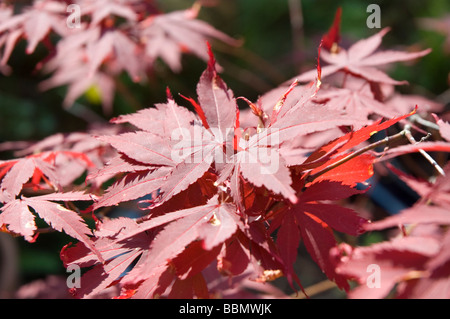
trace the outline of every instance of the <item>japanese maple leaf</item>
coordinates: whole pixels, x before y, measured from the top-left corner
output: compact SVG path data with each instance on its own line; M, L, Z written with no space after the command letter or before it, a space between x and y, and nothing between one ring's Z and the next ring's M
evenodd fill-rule
M33 178L36 186L39 184L44 173L57 185L57 179L50 165L44 161L38 158L26 158L22 159L4 161L0 164L2 169L1 174L2 179L0 200L3 202L14 200L17 195L21 192L24 185L26 183L34 176L37 178Z
M129 4L142 2L139 0L124 1L122 0L82 0L78 3L83 9L81 14L91 16L92 18L91 24L96 25L108 18L112 16L119 17L125 19L130 22L135 22L138 18L137 14Z
M85 172L92 173L103 167L108 160L117 153L110 147L106 146L92 135L93 131L86 132L74 132L66 134L59 133L49 136L38 142L28 142L21 144L16 142L5 144L5 149L15 149L18 147L21 149L14 152L14 156L41 157L47 162L52 165L53 175L57 176L58 185L65 187L69 186ZM117 133L120 127L108 127L96 126L95 131L97 134L101 132L108 133ZM100 185L103 181L99 178L96 183Z
M222 251L227 252L220 255L221 265L217 265L220 270L230 275L242 273L250 265L255 266L254 280L265 281L280 273L280 266L274 246L269 236L265 233L263 223L255 221L245 226L238 213L235 205L229 202L219 202L217 194L204 205L168 212L150 218L137 224L130 221L105 222L97 234L96 246L106 258L116 256L124 258L119 260L111 259L111 263L121 267L124 259L128 263L142 252L142 255L132 270L120 279L121 285L132 292L133 298L147 298L163 294L166 290L169 298L177 296L177 289L194 289L193 293L187 293L186 298L191 298L199 293L194 288L203 281L201 272L212 264ZM63 256L76 256L70 262L83 266L96 265L94 269L102 267L96 260L96 256L81 246L77 246L64 252ZM95 277L97 271L92 272L93 280L104 287L119 274L114 270L111 278L108 271L107 277ZM137 235L139 239L146 236L150 242L145 250L136 249L134 239ZM230 255L231 251L239 252L242 259L234 262L235 255ZM91 278L91 274L87 271L86 278ZM233 261L233 267L225 266ZM208 288L203 283L203 290Z
M132 182L132 176L128 177L107 190L106 196L93 207L97 208L109 204L116 204L122 201L130 200L159 190L162 198L158 203L161 204L185 189L205 174L216 156L216 152L223 153L222 148L225 141L220 142L224 137L218 129L216 135L198 124L198 118L188 110L177 105L170 97L167 104L158 104L156 109L144 110L132 115L122 116L113 121L117 123L130 122L145 130L126 133L115 136L107 136L99 137L101 140L110 144L131 160L135 161L135 166L140 164L141 168L120 166L117 172L138 170L149 177L148 183L143 184L147 179L140 178L136 175L136 183ZM220 97L220 92L213 92L213 100L208 100L208 89L201 86L206 81L213 81L208 78L208 72L199 85L200 98L203 102L209 120L214 126L213 117L230 111L226 108L218 110L219 114L208 113L207 107L214 107L214 97ZM158 121L160 125L149 125L141 119L148 114L154 121ZM225 94L223 97L233 103L232 99ZM142 190L134 194L132 190L137 191L137 187ZM234 116L236 105L231 110ZM211 83L211 91L216 90ZM205 99L203 95L201 90L205 90ZM197 133L201 138L195 140ZM217 88L217 91L223 90L223 88ZM108 171L114 172L114 168ZM146 194L141 193L147 190ZM109 198L107 202L103 200ZM230 134L227 130L226 134Z
M150 258L148 259L146 267L157 266L161 264L165 264L168 259L171 259L178 254L190 243L195 240L203 240L202 248L209 250L221 244L232 235L237 229L237 223L239 219L234 205L227 203L219 203L217 195L209 200L206 205L199 206L165 214L141 223L136 231L137 233L149 230L159 226L170 222L155 238L150 249L152 253ZM120 238L122 240L135 235L132 233Z
M67 4L59 1L46 0L42 1L35 1L32 6L28 7L21 13L17 15L10 15L0 23L0 33L9 33L5 41L6 45L4 54L2 58L2 63L6 63L12 51L14 44L22 37L27 39L28 45L25 51L29 54L33 53L38 44L52 31L56 32L60 36L66 35L69 31L66 24L66 12Z
M23 236L27 241L34 242L34 233L37 229L34 213L38 215L55 230L59 231L63 231L68 235L78 240L84 244L95 253L100 260L104 260L95 248L89 237L92 233L81 217L75 212L54 201L89 201L92 199L90 195L79 192L69 192L67 193L56 193L45 195L30 197L23 197L8 202L1 208L0 221L0 225L7 225L8 230Z
M450 142L450 123L447 122L439 118L437 115L433 114L434 117L439 127L439 131L442 138L448 142Z
M351 292L350 296L358 298L366 294L370 298L382 298L398 283L396 294L399 298L425 298L433 296L435 298L445 298L446 290L448 283L448 271L446 267L450 261L450 257L447 250L449 241L448 232L436 231L440 227L447 227L450 223L450 215L448 211L448 204L443 198L442 180L437 182L437 187L432 186L428 189L409 183L422 194L423 198L411 208L406 209L395 215L372 223L367 223L363 226L366 231L374 231L400 227L403 229L404 238L399 238L383 243L364 248L357 248L350 254L350 258L344 257L338 271L354 276L362 285ZM368 281L367 274L361 274L364 262L368 265L373 262L377 266L380 272L380 289L372 289L375 294L369 292L364 285L364 281ZM424 230L420 230L424 225L435 226Z
M173 71L177 72L181 70L181 54L185 52L192 53L206 61L208 60L206 41L212 39L217 39L231 45L235 46L239 44L238 41L217 30L213 27L205 22L196 19L199 7L194 5L191 9L181 11L177 11L161 15L151 16L140 22L140 36L143 40L145 44L145 55L153 61L160 57Z
M203 176L214 162L218 170L226 161L233 149L233 140L237 122L236 123L238 109L233 93L219 76L216 69L216 61L210 48L209 52L210 56L207 68L202 74L197 87L197 91L199 103L189 99L196 109L203 125L201 126L195 124L191 125L192 133L186 138L182 133L180 137L182 140L175 139L174 151L178 151L183 150L182 155L170 175L161 187L162 199L162 203L174 195L184 190L190 185ZM182 127L178 127L178 134L185 132Z
M133 81L138 82L142 77L142 62L139 58L139 49L138 44L134 41L125 33L120 30L114 30L101 34L99 29L100 37L88 45L87 50L87 57L89 60L89 77L98 72L98 70L103 63L108 59L112 59L114 62L115 73L124 70L129 74Z
M282 85L271 90L260 96L256 102L247 101L251 108L241 110L239 116L240 127L251 134L252 130L257 132L257 130L262 131L264 127L270 123L275 105L282 105L285 110L291 108L297 104L302 105L305 114L314 114L328 107L325 105L318 105L314 102L321 93L322 87L318 90L314 84L300 85L296 82L292 82L291 87ZM343 134L337 125L333 127L332 123L326 130L322 130L320 125L316 125L316 131L304 134L300 134L291 139L283 141L279 146L279 151L288 166L296 165L304 161L308 154L338 136ZM342 114L338 111L330 109L327 114L338 120ZM353 124L356 126L365 124L356 118ZM300 117L295 119L301 121Z
M348 208L319 203L323 200L339 200L362 192L354 188L359 182L363 182L373 175L372 165L375 158L369 154L363 154L330 170L325 169L329 165L351 153L346 153L367 139L374 133L396 123L412 113L383 122L380 120L373 124L342 136L313 152L303 164L297 167L300 172L309 167L314 167L310 173L319 172L324 169L324 173L313 179L310 185L308 181L308 174L304 175L305 189L302 193L297 194L298 202L285 208L273 212L274 216L271 226L271 231L279 228L277 244L279 248L281 256L285 262L285 271L291 284L293 280L299 281L292 269L292 266L301 237L312 257L329 278L336 281L339 286L345 289L349 287L345 278L336 273L333 261L329 257L328 252L337 245L332 232L334 230L354 235L358 235L364 231L362 224L366 221ZM332 210L335 213L329 214Z
M380 119L353 132L350 132L330 142L314 151L304 162L297 166L297 171L307 172L307 175L313 176L321 171L321 174L314 179L315 181L324 180L329 180L341 182L347 185L354 186L359 182L363 182L373 175L372 165L375 160L375 156L369 153L360 155L330 170L327 168L349 156L355 152L355 147L368 140L374 134L389 127L415 113L417 109L407 114L390 119L384 122Z
M413 94L406 95L395 92L388 98L384 102L385 107L400 114L404 114L410 111L416 104L418 107L418 113L422 115L433 112L439 112L443 111L444 105L442 104L419 95Z
M288 151L279 146L296 138L342 125L352 125L359 121L351 117L343 117L339 112L325 111L326 107L316 105L310 102L320 88L320 77L313 82L299 90L293 91L297 81L292 84L272 107L270 116L264 111L268 107L261 105L251 105L253 113L260 118L261 122L254 135L241 137L237 151L233 158L234 169L223 170L230 176L232 181L230 190L238 205L242 205L242 198L240 194L240 175L258 188L262 186L276 194L280 194L293 203L297 201L295 191L291 186L292 182L289 169L283 156ZM289 99L289 95L294 92L294 98ZM267 114L262 119L260 114ZM320 67L317 74L320 76ZM297 114L303 115L299 118ZM222 179L227 175L223 174Z
M271 225L270 232L279 227L277 235L277 245L284 263L284 271L291 284L294 279L299 283L293 268L293 264L296 258L300 239L304 242L306 248L313 259L330 280L335 280L340 288L349 289L346 280L335 272L333 264L329 257L329 250L337 245L333 234L333 230L356 236L364 232L363 225L366 221L352 210L344 207L328 203L322 203L321 201L342 199L363 192L338 182L326 181L320 181L307 188L299 197L299 202L278 213Z
M148 4L137 1L94 1L86 0L81 2L83 16L90 20L90 23L83 23L59 41L57 45L55 55L43 65L44 71L48 73L53 73L51 77L41 83L39 88L46 90L63 85L69 86L64 102L64 107L69 107L90 88L96 89L101 97L105 113L110 115L112 108L116 84L114 79L124 71L136 82L145 79L147 70L151 69L156 59L161 56L174 70L181 70L181 54L188 50L207 60L208 56L205 43L207 38L217 38L228 43L237 44L234 40L205 23L196 20L198 7L186 11L155 15ZM125 19L126 23L113 24L121 19Z
M138 44L130 38L129 34L119 29L103 32L100 26L86 27L84 24L79 30L65 37L58 42L55 56L42 67L45 73L53 73L51 77L40 83L40 89L46 90L63 85L70 85L63 106L68 107L72 106L76 99L92 87L97 88L101 96L105 112L110 112L114 95L115 86L113 77L125 70L134 82L143 78L143 68Z
M364 226L367 231L379 230L389 228L396 227L400 225L421 224L433 224L446 225L450 224L450 215L448 213L446 205L440 206L430 206L419 203L410 208L403 210L398 214L394 216L390 216L382 220L371 223Z
M116 52L110 52L114 48L109 42L114 35L107 36L102 50L98 49L98 41L102 40L100 27L89 28L83 25L79 31L70 34L59 41L56 47L56 53L48 62L43 65L43 72L52 76L38 84L41 90L48 90L60 86L67 85L68 89L63 102L63 106L67 108L71 107L76 100L90 88L95 88L101 97L103 109L106 114L111 113L115 89L115 84L111 75L115 75L123 70L131 71L130 77L134 78L138 77L135 60L128 61L129 65L125 67L123 63L123 57L132 54L135 45L129 46L120 50L120 54L122 61L115 70L108 68L109 63L115 62ZM121 43L128 42L119 33L115 33L116 36L122 38ZM101 66L103 66L109 70L105 72ZM97 48L98 52L93 50L93 46ZM137 58L137 54L133 57Z
M210 58L207 68L201 77L197 87L198 103L189 98L197 112L197 116L179 107L169 95L168 103L159 105L154 109L143 110L135 114L122 116L112 121L118 123L129 122L142 130L116 135L99 137L101 140L111 145L121 153L121 158L115 160L117 172L130 172L105 192L93 208L112 205L156 192L159 197L151 202L162 205L176 195L186 190L199 180L210 170L224 181L231 178L231 192L237 204L242 205L239 195L242 177L258 187L263 187L296 203L295 193L289 171L277 149L280 144L298 135L322 130L339 125L352 124L354 120L347 117L337 117L333 114L306 104L318 89L317 83L310 83L293 104L283 104L287 93L281 97L280 102L274 105L267 130L262 130L248 139L242 138L236 140L235 132L238 127L238 109L232 92L218 75L214 57L210 49ZM113 165L106 167L108 174L113 174L115 169ZM297 113L306 113L301 119L292 115ZM276 167L266 167L267 162L276 163ZM177 134L182 137L186 134L188 138L180 141ZM200 133L200 139L195 139L195 132ZM173 131L179 131L174 137ZM184 151L180 157L178 151Z
M373 299L386 297L396 284L406 280L415 278L426 269L426 264L430 258L438 253L440 249L440 244L436 239L429 237L403 237L365 247L358 247L349 251L348 256L342 257L342 262L338 265L336 270L340 275L357 280L360 285L349 292L349 298L366 298Z
M360 117L361 120L368 119L370 115L376 114L386 118L391 118L398 114L383 103L375 99L370 87L366 81L355 81L349 80L347 83L345 88L336 88L332 87L321 90L315 99L319 102L324 103L331 109L339 110L347 114L351 114L356 117ZM348 82L353 82L351 87Z
M220 253L220 247L238 230L239 217L233 204L218 202L218 195L209 200L207 204L165 214L152 218L141 223L129 231L117 233L114 240L118 244L125 243L139 234L147 233L154 230L156 235L151 242L150 247L141 258L130 274L129 280L136 282L145 281L141 290L136 296L142 296L151 282L155 289L156 284L166 269L170 260L175 260L172 264L176 266L178 275L182 278L188 278L195 275L209 264ZM195 254L193 260L192 252L201 252L200 256ZM172 275L168 284L174 279Z
M84 168L93 164L84 154L70 151L65 151L57 152L48 151L27 156L22 158L4 161L0 162L0 178L2 179L0 189L0 201L5 202L15 199L21 192L28 180L33 187L38 189L44 187L55 189L59 189L63 186L60 182L61 179L55 167L62 168L68 163L75 160L84 163ZM44 181L47 186L43 185L40 181ZM61 159L57 166L54 164Z
M262 283L276 279L281 275L281 265L274 244L271 239L265 232L264 226L259 222L254 221L246 226L239 222L237 232L222 244L207 251L203 245L203 241L197 241L193 242L181 253L174 259L170 261L170 267L174 268L177 278L173 284L167 296L170 298L178 295L176 290L183 286L187 293L183 298L192 298L199 293L189 292L205 280L203 289L207 289L210 293L214 286L210 286L217 281L216 280L212 283L203 274L209 269L214 268L221 272L230 276L228 280L236 283L245 280L250 280L254 282ZM157 289L161 290L164 284L168 286L167 277L167 273L163 273L157 286L153 279L147 280L142 283L134 297L139 298L148 297ZM220 264L214 262L214 258L220 258ZM239 254L235 255L230 255L232 251ZM229 253L219 254L221 251ZM234 249L230 250L231 244ZM236 277L237 273L242 275ZM181 279L184 283L179 282Z
M324 78L337 72L342 71L367 80L373 82L390 84L394 85L405 84L405 81L397 81L391 78L383 72L375 67L395 62L412 60L424 56L432 51L429 49L417 52L405 52L388 50L386 51L374 52L380 46L383 36L391 29L385 28L374 35L366 39L360 40L352 45L348 50L340 49L338 53L330 53L325 51L321 54L321 58L330 65L322 66L322 77ZM310 81L314 79L316 71L312 70L304 73L296 77L300 82Z
M136 229L139 225L130 218L121 217L114 219L102 221L94 232L95 237L93 241L97 250L106 261L105 263L100 263L97 255L90 250L82 243L78 243L75 245L67 244L61 251L60 255L65 267L76 265L80 267L87 267L91 268L81 276L81 284L79 288L72 291L74 297L79 298L90 298L94 297L107 287L113 284L117 284L132 264L144 254L151 240L151 236L147 233L143 232L134 236L132 240L120 243L113 241L118 234L126 234Z
M204 175L217 155L223 153L222 148L230 137L225 136L233 133L228 131L228 124L223 116L231 116L230 124L233 129L236 107L231 91L225 88L223 83L217 75L212 63L201 78L199 85L199 98L205 110L202 114L206 127L201 124L197 116L185 108L176 104L169 93L168 102L164 104L157 104L155 108L142 110L134 114L121 116L111 121L115 123L131 123L141 130L118 135L102 136L99 139L113 146L122 154L122 158L117 158L96 176L106 174L110 175L121 172L130 172L134 174L119 181L109 189L100 201L95 204L94 208L116 204L120 202L135 199L158 190L162 194L160 204L182 191ZM230 103L225 107L219 108L219 103L226 103ZM213 83L221 83L222 87L215 87ZM211 124L207 124L205 114ZM122 160L125 155L127 160Z
M399 298L422 299L446 299L450 298L450 294L448 288L449 287L450 275L449 271L450 259L449 253L450 249L450 232L447 231L441 241L442 245L439 253L429 259L425 266L427 270L426 272L428 275L423 276L410 285L406 282L406 287L400 286L399 290Z
M98 137L102 141L111 145L136 165L140 166L140 177L123 179L124 184L117 184L108 190L106 196L111 199L107 201L100 200L94 207L115 204L140 197L142 190L147 189L147 195L157 190L160 194L159 205L167 201L175 195L185 190L204 175L215 161L217 168L220 162L224 163L227 150L232 150L232 145L236 119L237 105L232 93L218 75L215 66L216 62L211 52L207 68L200 78L197 90L200 104L190 99L199 113L200 119L193 113L184 108L177 105L168 90L168 102L164 104L157 104L155 109L142 110L136 114L121 116L111 121L118 123L130 122L142 130L115 135ZM150 178L152 187L146 182L147 188L143 185L142 174L146 174L152 170ZM116 172L133 171L132 165L125 169L126 164L122 161L122 165ZM140 191L134 195L128 186L135 190L139 187ZM108 170L110 174L114 172L114 168L109 165Z

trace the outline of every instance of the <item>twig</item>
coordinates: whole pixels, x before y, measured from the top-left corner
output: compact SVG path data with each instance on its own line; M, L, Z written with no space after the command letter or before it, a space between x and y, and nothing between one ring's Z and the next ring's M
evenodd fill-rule
M337 287L337 285L333 282L329 280L325 280L305 288L305 292L308 297L312 297L313 296L331 289ZM301 294L295 295L295 294L291 296L296 299L304 299L307 297L303 294Z
M419 149L419 151L424 158L434 167L441 176L445 176L445 172L444 171L434 159L426 152L422 149ZM427 139L432 134L429 134L421 139L418 143L412 135L408 125L406 125L404 131L405 131L405 135L408 140L411 144L418 144L423 141Z
M302 5L301 0L289 0L288 2L289 6L290 20L292 32L292 37L294 56L294 61L296 55L301 53L302 47L304 42L303 25L303 20Z
M18 271L19 267L19 254L17 242L10 235L0 232L0 299L13 298L15 290L16 290L19 283L19 275Z
M439 129L440 129L438 125L422 118L422 117L417 114L414 114L409 117L409 121L413 123L417 123L421 125L429 128L435 130L439 131Z
M39 228L35 230L35 234L42 234L53 233L57 231L54 228L50 227L42 227L44 228Z

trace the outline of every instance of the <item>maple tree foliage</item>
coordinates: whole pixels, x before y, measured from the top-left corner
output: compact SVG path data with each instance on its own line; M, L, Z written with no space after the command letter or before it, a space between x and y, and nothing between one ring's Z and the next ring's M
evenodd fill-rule
M2 231L34 243L40 234L50 230L65 233L75 240L61 248L60 257L65 267L74 266L84 268L80 287L69 290L75 298L95 298L113 287L113 298L182 298L243 297L247 288L269 292L274 297L287 297L268 283L285 277L293 292L306 292L295 266L301 244L324 275L352 298L383 298L389 296L412 298L449 298L450 232L449 164L440 166L427 152L450 153L450 124L440 116L444 106L419 95L406 96L396 92L396 86L408 83L393 79L378 67L389 63L415 60L430 53L429 49L415 52L377 51L389 27L346 48L341 47L340 25L342 10L337 11L334 22L318 46L316 67L263 94L255 101L236 95L220 75L221 69L207 38L217 39L234 46L237 41L198 19L198 3L188 10L158 14L156 6L145 1L72 1L84 7L81 28L71 31L62 26L67 1L36 1L25 12L13 15L12 6L0 5L0 47L4 46L0 71L8 72L7 62L14 46L21 37L27 39L27 53L33 52L41 41L50 46L53 54L40 66L54 74L41 85L45 88L69 84L65 102L70 105L93 84L98 85L110 108L117 74L124 71L135 81L140 81L159 57L175 72L182 70L181 53L192 52L207 62L196 86L196 96L174 96L168 87L165 102L112 118L108 126L94 127L90 131L53 135L35 143L3 143L2 149L15 149L15 158L0 161L0 226ZM376 221L349 204L353 198L365 198L377 169L395 174L420 197L415 204L394 215ZM428 180L412 176L393 165L390 161L412 153L422 155L437 178ZM358 246L342 240L397 227L395 236L368 246ZM130 204L141 212L138 218L108 216L109 209ZM380 282L373 282L367 268L375 264L381 272ZM54 48L48 40L50 32L55 32L63 38ZM431 127L437 135L434 140L428 142L426 132ZM416 142L412 132L424 134L423 140ZM45 222L49 228L39 227L35 219ZM242 101L249 106L244 110L237 105ZM350 290L352 280L360 285ZM381 289L372 289L371 284L379 284Z
M14 47L19 40L26 39L27 43L26 53L30 54L34 52L38 44L42 42L49 50L48 56L36 66L45 73L52 75L41 83L41 89L45 90L64 85L69 87L63 103L66 108L71 107L76 100L93 86L102 98L103 109L106 114L111 114L118 77L125 71L134 82L142 82L152 75L156 59L161 58L174 71L179 72L181 68L181 54L190 53L207 60L206 39L217 39L231 45L239 45L239 41L235 40L206 23L197 19L201 5L196 5L186 10L162 14L152 1L137 0L133 1L110 0L100 1L82 0L72 1L49 0L35 0L32 6L24 8L21 14L13 14L14 6L6 4L0 5L0 46L3 50L0 61L0 70L7 74L10 69L7 63ZM68 4L78 6L80 13L79 24L69 28L67 24L75 24L75 20L67 20ZM51 39L54 34L61 36L55 46Z

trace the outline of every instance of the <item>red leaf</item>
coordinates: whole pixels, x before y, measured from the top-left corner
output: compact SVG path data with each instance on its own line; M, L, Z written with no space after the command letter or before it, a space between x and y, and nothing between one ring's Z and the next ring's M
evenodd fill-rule
M3 179L1 185L2 191L5 192L9 200L13 200L21 191L23 186L33 175L35 171L36 167L35 161L32 159L22 159L15 163Z
M100 140L110 144L120 152L135 160L146 164L172 166L175 164L171 157L171 150L167 143L167 141L160 137L153 134L140 131L142 132L136 132L124 133L120 135L99 137Z
M83 14L88 14L92 15L92 22L95 26L105 20L109 19L111 16L115 16L123 18L131 22L137 21L137 13L133 9L117 0L113 0L111 1L103 1L87 3L85 5L83 8Z
M335 181L354 187L358 183L364 182L373 176L373 163L375 159L374 155L367 154L363 154L354 158L323 174L315 179L314 182L318 182L326 180ZM337 161L346 156L342 156L337 158L333 161L331 161L311 171L311 173L315 173Z
M230 211L231 205L218 203L217 196L211 199L206 205L167 214L142 223L141 228L136 232L142 232L163 224L170 222L156 237L151 244L148 258L144 261L146 269L165 264L167 261L172 259L185 249L186 246L198 239L202 239L206 241L213 240L214 246L218 245L225 241L234 233L235 227L231 225L226 214L234 214L234 212ZM213 219L222 217L223 225ZM133 232L120 239L121 240L133 236ZM211 221L217 225L207 226ZM206 243L206 247L208 247L210 243Z
M116 205L120 203L137 199L153 193L157 191L161 184L168 174L168 170L161 168L157 170L133 173L128 174L108 188L100 199L95 202L92 207L93 210L103 207Z
M219 132L213 132L220 141L229 141L228 135L234 133L234 128L236 117L237 104L232 91L228 89L224 81L218 76L215 66L216 62L210 47L209 48L209 59L208 66L201 76L197 88L198 98L208 124L209 128L217 128ZM221 136L217 136L220 132Z
M223 243L235 233L238 227L238 223L240 223L240 219L236 212L236 207L230 204L222 203L213 214L207 223L203 224L199 229L200 236L203 240L203 249L210 250L219 245Z
M259 187L263 186L277 194L281 194L293 203L297 202L295 191L291 186L292 182L289 169L285 165L278 152L270 148L262 148L254 147L249 149L245 149L236 155L240 171L243 177L245 178L254 185Z
M188 100L193 106L197 114L200 118L204 127L207 129L211 128L210 127L207 121L203 110L201 107L194 99L186 97L182 95L181 95L184 99Z
M312 154L309 157L305 162L305 164L316 161L322 158L326 155L338 154L344 151L349 150L367 140L373 135L392 126L402 120L416 113L417 107L413 111L407 114L390 119L383 122L381 118L374 123L363 127L354 132L350 132L341 137L340 137L321 147Z
M303 203L318 201L323 200L337 200L344 199L356 194L361 194L365 192L365 190L358 190L345 184L340 183L335 181L328 180L324 180L313 184L306 188L306 190L299 197L299 201Z
M298 249L300 238L300 233L299 226L296 221L293 214L288 212L285 216L277 233L277 245L280 255L280 256L285 264L285 269L284 273L290 284L293 288L293 278L298 282L299 280L296 275L293 266L297 258L298 254Z
M182 11L177 11L166 14L162 14L155 16L151 16L140 23L142 30L140 34L147 44L145 50L146 56L153 61L159 57L168 64L171 69L176 72L181 71L181 52L187 52L192 53L206 61L208 57L206 44L208 39L217 39L233 46L239 45L239 41L232 38L217 30L205 22L195 19L198 13L194 8Z
M448 213L448 209L436 206L430 206L418 204L408 209L404 210L397 214L376 222L364 225L364 228L369 231L375 230L379 230L387 228L396 227L401 225L410 224L431 224L450 225L450 214Z
M88 236L92 234L91 230L87 226L82 218L75 212L67 209L61 205L39 199L36 197L25 199L25 203L34 209L39 215L42 218L53 228L58 231L63 231L70 236L79 240L97 254L98 258L102 261L103 259L94 246Z
M383 72L374 67L395 62L413 60L428 54L431 52L431 49L415 52L410 52L384 51L373 53L380 45L383 37L390 29L386 27L374 35L366 39L360 40L352 45L348 50L342 49L337 53L332 53L322 52L322 59L330 64L322 68L322 77L326 77L339 71L342 71L365 79L372 82L377 82L394 85L405 84L405 81L395 81ZM310 81L314 79L316 71L312 70L302 74L297 77L299 81L304 82Z
M348 258L343 259L342 263L337 268L337 272L344 276L357 279L360 285L349 293L349 297L354 298L383 298L391 291L395 284L400 282L412 271L421 271L429 257L435 255L439 250L439 244L436 240L429 237L404 237L366 247L359 247L353 250Z
M210 143L202 149L186 157L183 162L177 165L167 177L161 186L160 191L162 193L161 198L157 203L160 205L182 191L186 190L189 186L201 178L207 172L214 160L216 154L222 153L222 149L219 144Z
M124 236L129 233L132 233L139 225L130 218L121 217L115 219L105 220L98 224L98 228L95 232L96 237L94 243L96 248L107 262L101 264L96 255L83 244L79 243L74 246L65 246L61 252L61 258L64 263L65 267L72 265L77 265L81 267L92 267L92 269L84 273L81 279L81 287L75 290L75 296L86 298L94 297L105 288L116 283L123 278L124 274L145 251L148 247L151 237L148 233L140 233L134 236L133 241L129 241L125 243L117 243L114 239L120 235ZM136 267L140 264L138 260Z
M70 193L68 194L54 194L18 199L10 202L1 208L3 212L0 215L0 224L7 224L9 229L24 236L26 240L31 241L32 235L37 228L35 224L33 213L30 211L30 207L56 231L63 231L70 236L82 242L94 252L99 260L103 262L103 258L93 244L89 236L93 234L82 218L75 212L66 208L61 205L50 201L81 200L90 200L90 197L79 193Z
M236 276L240 274L246 270L248 266L249 261L249 257L244 250L241 244L237 238L233 238L228 240L222 248L222 252L218 255L218 263L217 268L221 274L231 276Z
M32 242L34 233L37 228L35 222L35 216L31 213L27 204L22 201L18 200L14 200L9 202L1 208L2 212L0 215L0 225L7 225L8 230L10 231L23 236L26 241Z
M326 274L330 280L335 280L339 287L347 289L348 285L346 279L336 273L334 263L329 253L337 243L334 237L333 230L357 236L365 230L361 227L366 221L350 209L328 203L321 203L320 200L334 200L343 199L362 192L344 184L330 181L323 181L309 185L299 197L298 203L276 213L270 231L280 227L277 239L277 245L286 268L288 280L294 276L292 264L297 256L297 247L301 238L312 258Z
M311 216L303 213L297 212L295 216L300 226L301 224L300 230L302 239L307 249L313 260L317 263L320 268L327 276L330 280L334 280L339 287L347 290L349 286L346 280L341 275L337 274L331 261L329 255L330 249L337 245L333 235L329 230L324 223L318 223L316 219L311 218Z
M118 124L125 123L129 123L142 130L161 136L165 136L164 127L163 123L165 118L165 114L158 109L154 108L145 108L134 113L125 115L121 115L117 117L110 120L110 122ZM159 125L155 125L155 121L161 124Z
M176 279L172 287L172 289L167 298L174 299L191 299L195 296L201 299L205 299L209 298L209 295L205 280L202 275L199 273L192 277L185 279Z
M445 122L436 115L434 114L432 114L436 121L439 127L439 131L442 138L450 142L450 123L446 122Z
M316 97L317 101L324 103L332 110L338 110L354 117L363 120L368 119L370 115L376 114L386 118L391 118L398 114L393 108L388 105L377 100L371 90L370 85L363 85L365 80L351 78L346 81L346 86L343 88L336 88L332 87L321 90Z
M212 262L215 260L220 251L223 246L219 245L216 246L210 250L206 250L203 246L203 241L195 241L189 245L188 245L186 249L171 261L171 264L175 267L176 271L176 275L182 280L194 276L198 274Z

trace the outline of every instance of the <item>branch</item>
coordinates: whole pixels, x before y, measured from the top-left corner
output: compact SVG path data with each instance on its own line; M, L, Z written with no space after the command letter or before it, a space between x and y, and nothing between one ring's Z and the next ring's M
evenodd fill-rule
M19 254L17 242L9 235L4 233L0 232L0 299L14 298L14 293L19 283L19 275L18 271L19 267Z

